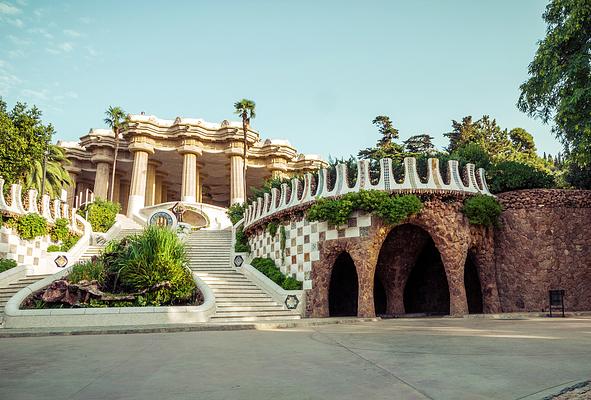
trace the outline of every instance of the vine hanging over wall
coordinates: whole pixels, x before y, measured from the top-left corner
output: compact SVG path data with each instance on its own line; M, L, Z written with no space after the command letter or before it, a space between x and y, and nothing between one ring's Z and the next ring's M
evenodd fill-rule
M414 195L397 195L393 196L384 191L374 190L361 190L357 192L348 193L336 199L324 198L317 199L316 203L308 210L307 217L309 221L327 221L335 225L342 225L346 223L353 211L360 210L372 213L380 217L388 223L394 225L399 223L410 216L420 212L423 205L420 199Z

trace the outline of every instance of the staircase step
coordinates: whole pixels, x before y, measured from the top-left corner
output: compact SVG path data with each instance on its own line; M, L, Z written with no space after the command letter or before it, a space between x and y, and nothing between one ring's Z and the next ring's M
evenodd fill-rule
M254 316L258 317L263 316L274 316L293 315L289 310L274 310L266 311L258 310L253 312L251 311L227 311L217 311L216 316L225 318L232 317L237 317Z
M233 317L221 316L214 315L211 319L212 322L245 322L268 321L295 320L302 319L299 315L295 314L287 314L289 315L273 316L237 316Z
M221 304L217 306L216 312L220 312L241 311L239 312L246 311L250 311L254 312L263 311L274 311L281 310L285 311L280 305L272 306L264 304L260 305L242 306L226 306Z

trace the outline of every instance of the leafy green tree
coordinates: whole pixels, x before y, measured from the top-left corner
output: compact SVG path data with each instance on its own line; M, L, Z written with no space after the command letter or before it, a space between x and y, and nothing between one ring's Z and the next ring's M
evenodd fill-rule
M481 119L473 122L471 116L463 117L462 122L452 121L452 131L444 134L451 140L447 150L451 153L458 148L470 143L477 143L488 153L491 158L499 159L503 159L512 152L511 142L507 130L500 127L497 123L495 119L491 119L488 115L484 115Z
M113 130L115 137L115 145L110 188L109 200L113 201L117 160L119 148L120 132L127 128L128 119L126 114L121 107L115 106L109 106L105 113L105 117L104 122Z
M503 161L493 165L487 172L489 177L490 190L494 193L523 189L538 188L551 188L556 186L555 179L550 173L537 169L535 167L515 161Z
M415 154L423 154L430 155L436 152L435 146L432 144L433 137L427 134L420 134L412 136L403 142L407 152Z
M533 137L529 132L522 128L514 128L509 132L509 136L511 140L514 149L518 152L536 157L536 148Z
M545 124L553 120L553 131L562 141L573 160L582 167L591 164L591 21L591 5L589 0L552 0L546 8L543 18L548 25L545 39L539 42L539 47L528 69L530 78L520 86L521 92L517 105L519 109L531 116L540 118Z
M458 160L461 168L463 168L466 164L470 163L474 164L478 168L483 168L487 171L491 165L491 159L489 155L482 146L476 143L467 143L462 146L455 149L450 155L449 159Z
M403 159L404 155L404 150L402 146L394 141L394 140L399 138L399 131L394 127L390 118L382 115L377 117L371 122L378 127L378 130L382 136L378 141L375 147L366 149L359 151L358 156L359 158L364 159L378 160L384 158L391 158L399 161Z
M30 170L34 160L41 160L54 132L52 124L44 125L41 120L42 112L36 107L28 108L26 103L17 102L12 110L8 110L6 102L0 96L0 175L9 184L24 180L25 174Z
M256 113L255 111L256 105L254 101L246 99L243 99L234 103L235 114L240 115L242 119L243 131L243 169L244 191L245 201L247 196L247 184L246 180L247 168L247 133L250 127L250 121L256 117Z
M48 153L46 162L45 183L45 189L51 198L58 198L61 194L61 190L73 184L69 173L65 170L64 165L69 165L70 161L67 158L64 150L58 146L49 143L48 148ZM32 160L29 169L24 175L24 185L25 189L34 189L41 193L43 178L43 159L37 158Z

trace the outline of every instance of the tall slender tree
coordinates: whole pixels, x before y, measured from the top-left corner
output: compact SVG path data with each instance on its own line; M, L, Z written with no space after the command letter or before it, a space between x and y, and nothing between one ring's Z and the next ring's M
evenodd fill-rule
M128 120L126 114L120 106L109 106L105 113L105 117L104 122L113 130L115 138L115 146L111 180L109 197L109 201L113 201L114 193L115 176L116 170L119 147L120 132L126 128Z
M254 101L246 99L243 99L239 101L234 103L235 114L240 115L242 119L243 131L243 170L244 192L244 201L246 201L247 193L247 184L246 180L247 166L247 133L250 128L250 121L256 117L255 109L256 105Z

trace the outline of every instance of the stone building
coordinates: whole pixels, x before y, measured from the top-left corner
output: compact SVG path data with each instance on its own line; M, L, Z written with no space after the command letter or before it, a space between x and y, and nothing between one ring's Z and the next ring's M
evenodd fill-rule
M163 120L150 115L129 115L129 125L119 142L115 179L113 187L113 200L121 204L123 212L131 216L143 208L162 203L181 200L188 203L201 203L222 207L244 201L243 160L243 138L242 123L225 120L218 124L198 119L178 117L174 120ZM107 129L91 129L89 133L81 137L79 142L58 142L72 163L67 168L75 184L68 193L68 200L73 206L75 197L89 190L97 197L110 198L111 172L116 145L114 133ZM270 176L298 175L317 169L325 164L319 156L299 154L287 140L261 139L258 132L251 128L247 133L247 187L258 187Z

